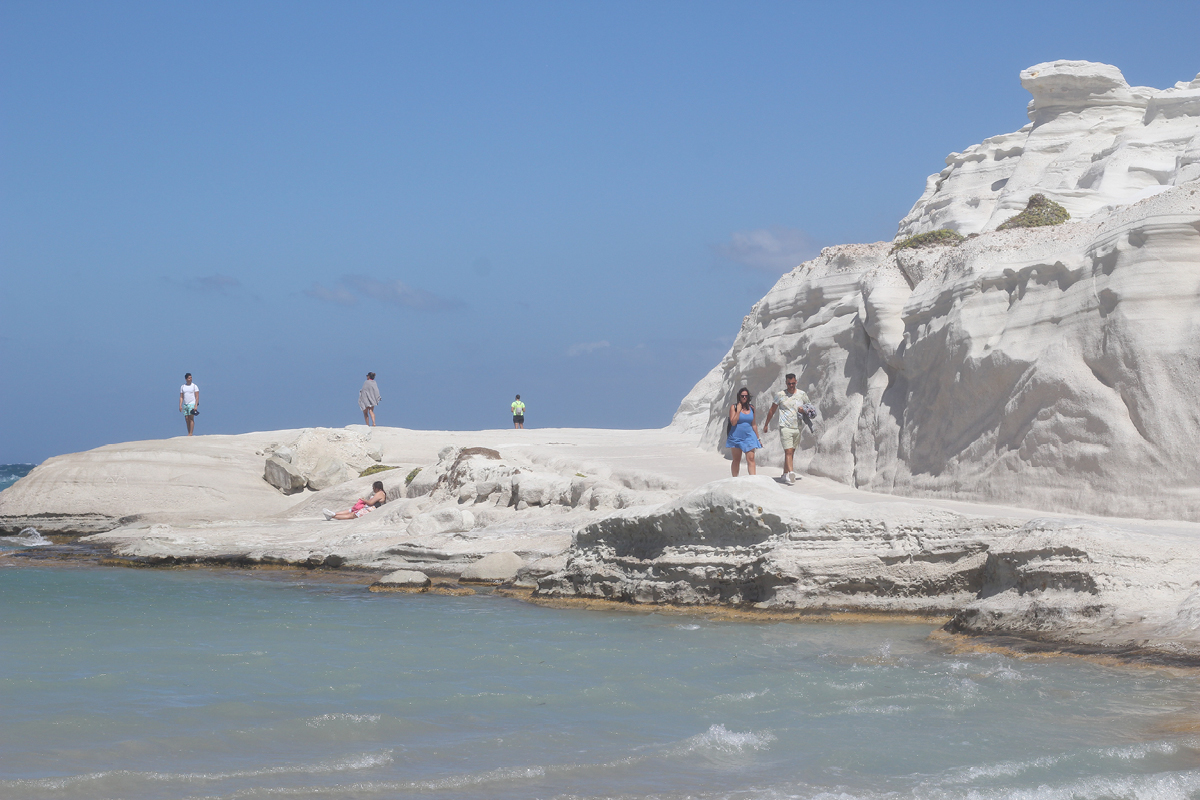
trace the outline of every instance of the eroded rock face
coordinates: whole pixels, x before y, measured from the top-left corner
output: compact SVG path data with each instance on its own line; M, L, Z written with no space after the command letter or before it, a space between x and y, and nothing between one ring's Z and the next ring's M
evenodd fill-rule
M1146 87L1130 87L1116 66L1079 61L1057 61L1039 64L1022 71L1021 83L1033 96L1027 112L1032 123L1015 132L997 136L947 157L945 170L928 178L925 192L899 226L898 239L945 227L965 235L992 230L1024 208L1031 195L1038 192L1063 205L1074 220L1084 220L1098 212L1132 203L1174 186L1200 179L1200 78L1161 91Z
M292 494L303 490L309 480L295 468L290 461L277 456L272 456L266 459L264 471L264 480L285 494Z
M614 509L660 502L667 497L671 482L659 476L643 475L634 470L611 473L607 477L563 474L558 465L535 463L519 457L502 457L498 452L485 448L447 448L440 453L438 464L421 470L407 486L406 497L427 497L436 504L452 498L463 504L514 507L520 510L553 506L594 510Z
M581 528L562 568L537 580L536 597L599 599L654 604L753 606L760 609L815 611L882 611L953 615L948 629L966 633L1015 635L1059 644L1138 649L1172 658L1200 659L1200 557L1190 537L1123 530L1089 521L1036 519L1025 523L991 517L976 517L908 504L862 505L795 494L764 477L728 479L710 484L655 509L620 512Z
M514 579L524 565L523 559L515 553L509 552L501 552L487 555L465 568L460 575L460 580L466 582L493 583L502 583Z
M750 386L761 421L788 371L794 372L821 411L815 437L805 433L796 459L801 469L873 491L947 497L1118 515L1200 519L1200 405L1194 401L1200 388L1200 174L1188 171L1200 126L1200 108L1187 101L1200 87L1187 84L1166 92L1125 88L1114 68L1060 62L1031 69L1035 120L1018 147L990 141L943 176L901 225L901 235L942 226L986 231L960 245L892 252L888 243L835 246L784 276L752 310L726 358L684 399L673 425L700 432L703 447L722 449L726 411L740 385ZM1068 207L1073 221L1054 227L996 231L990 229L1020 210L1034 189ZM987 203L978 190L992 175L971 175L1010 160L1011 209L1003 206L1001 188ZM766 434L760 463L780 464L782 453L775 429ZM1082 189L1062 189L1097 164L1107 164L1105 175ZM1158 174L1151 187L1135 176Z
M943 613L969 602L981 590L989 543L1021 526L1005 520L968 518L945 511L909 506L866 507L795 494L764 477L716 481L656 509L617 513L580 529L562 570L538 581L539 596L582 597L644 603L755 605L762 608L814 609L849 608Z

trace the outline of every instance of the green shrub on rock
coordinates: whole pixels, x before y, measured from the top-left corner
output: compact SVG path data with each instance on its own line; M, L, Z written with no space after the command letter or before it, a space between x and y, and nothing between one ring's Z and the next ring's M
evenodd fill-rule
M939 229L910 237L895 245L890 252L894 252L904 249L915 249L938 246L956 246L966 239L962 235L955 231L948 229Z
M1030 196L1026 209L998 226L997 230L1003 230L1015 228L1025 228L1056 225L1062 224L1070 219L1070 215L1062 205L1048 199L1041 193Z
M412 470L406 477L405 482L406 485L410 484L417 476L422 469L421 467L417 467Z
M396 469L397 467L379 464L373 465L367 468L360 473L359 477L366 477L381 472Z

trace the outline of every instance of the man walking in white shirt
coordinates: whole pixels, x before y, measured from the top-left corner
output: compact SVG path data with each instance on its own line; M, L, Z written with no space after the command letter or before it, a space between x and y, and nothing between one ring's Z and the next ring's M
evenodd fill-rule
M779 428L781 441L784 451L784 470L783 479L789 485L794 485L794 454L799 442L802 407L810 401L806 393L797 389L797 379L795 373L789 373L785 376L786 390L777 392L774 397L773 402L766 416L763 427L764 432L778 409L779 413Z
M199 389L197 384L193 383L191 373L186 373L185 378L185 383L181 386L179 404L179 411L185 415L188 436L192 436L194 428L194 419L198 412Z

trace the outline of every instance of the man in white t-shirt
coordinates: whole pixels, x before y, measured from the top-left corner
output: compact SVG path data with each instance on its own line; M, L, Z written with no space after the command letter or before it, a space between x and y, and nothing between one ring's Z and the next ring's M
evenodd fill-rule
M193 383L191 373L186 373L185 378L185 383L181 386L179 404L179 411L184 414L189 437L193 435L194 425L194 419L198 412L199 389L197 384Z
M763 427L765 432L773 416L779 410L779 430L785 458L783 480L790 485L794 484L795 477L793 467L794 454L800 439L801 416L805 415L801 407L810 402L806 393L797 389L797 379L795 373L789 373L785 376L786 390L777 392L773 399L773 403L766 416Z

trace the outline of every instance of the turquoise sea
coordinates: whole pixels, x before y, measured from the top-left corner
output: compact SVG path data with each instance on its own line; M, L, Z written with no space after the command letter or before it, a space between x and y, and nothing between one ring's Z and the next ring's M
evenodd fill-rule
M9 554L0 559L0 798L738 798L902 799L1081 798L1200 798L1200 683L1195 672L1058 657L1017 657L1001 652L958 652L929 625L735 622L670 614L550 609L502 597L371 594L360 584L324 581L303 573L133 569L46 565Z
M0 491L6 488L33 469L34 464L0 464Z

